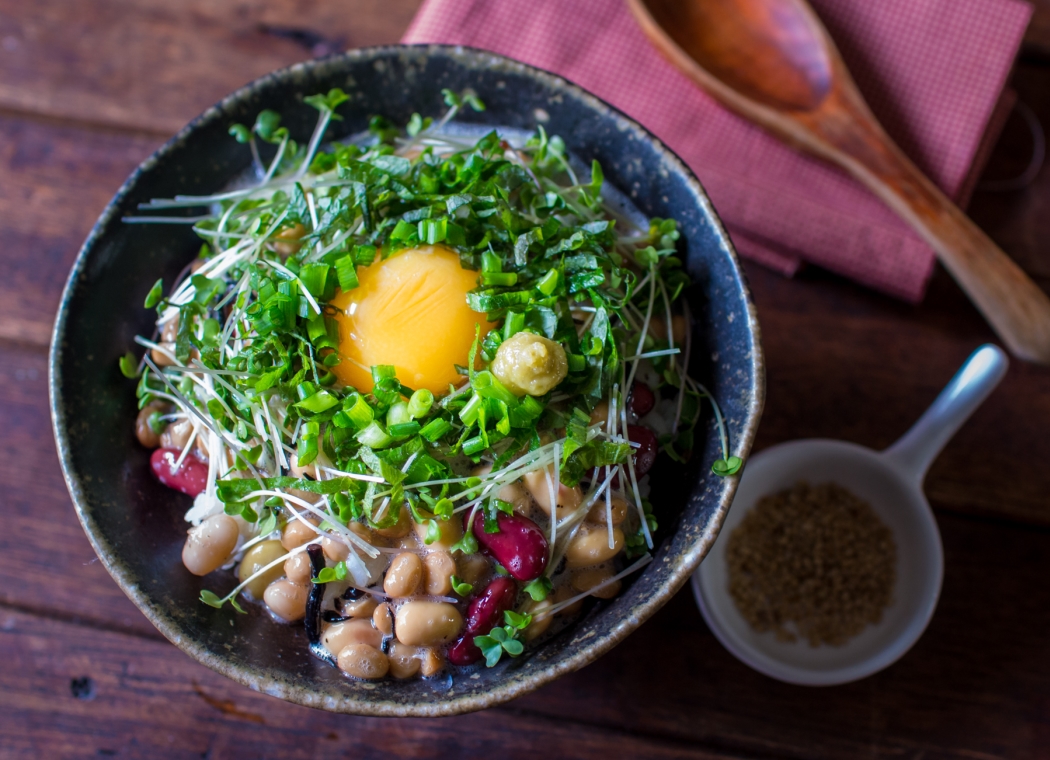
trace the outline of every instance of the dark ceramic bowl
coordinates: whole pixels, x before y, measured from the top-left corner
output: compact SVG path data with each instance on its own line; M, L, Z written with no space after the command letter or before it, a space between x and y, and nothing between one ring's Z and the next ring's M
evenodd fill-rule
M185 226L128 225L120 220L150 198L216 192L247 167L250 153L226 134L232 122L250 123L264 107L279 111L296 139L306 141L317 113L302 103L303 96L339 86L352 95L328 135L333 139L362 131L375 113L404 124L414 112L435 116L444 110L440 90L473 88L487 104L487 111L463 113L462 120L534 130L538 119L585 163L598 158L609 183L624 190L645 215L678 219L683 233L681 246L695 284L688 296L696 319L692 372L721 401L734 453L745 457L752 443L764 398L763 363L754 309L734 251L702 187L687 166L644 129L602 101L561 78L487 52L443 46L393 47L359 50L281 70L244 87L195 120L136 170L101 215L75 262L57 315L50 364L51 404L57 444L67 484L85 530L101 560L123 590L166 637L198 661L258 691L310 706L336 711L385 716L439 716L480 709L512 699L595 660L625 638L682 587L715 540L735 490L736 478L720 479L709 472L710 463L722 455L708 406L690 467L666 462L653 475L660 526L655 560L612 601L595 604L575 624L523 656L457 679L354 682L308 654L304 629L278 626L256 609L244 616L198 603L202 581L186 572L180 560L188 498L156 483L149 473L148 454L133 438L134 385L118 371L118 358L133 346L133 335L152 332L151 314L142 308L142 298L159 275L169 283L198 250L199 242Z

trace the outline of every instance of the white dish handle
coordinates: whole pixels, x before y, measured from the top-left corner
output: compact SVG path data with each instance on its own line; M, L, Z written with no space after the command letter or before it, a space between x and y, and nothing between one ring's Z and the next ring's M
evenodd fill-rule
M915 424L896 442L882 453L884 460L920 488L931 464L950 439L1000 382L1008 368L1008 357L999 347L987 343L974 352Z

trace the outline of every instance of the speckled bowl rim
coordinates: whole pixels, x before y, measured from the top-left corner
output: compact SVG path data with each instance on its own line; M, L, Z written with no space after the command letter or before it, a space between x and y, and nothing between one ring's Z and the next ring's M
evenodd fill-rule
M612 106L567 79L498 54L466 46L438 45L390 45L348 50L343 54L307 61L274 71L238 89L198 116L135 169L104 210L79 251L64 288L53 331L49 360L49 386L53 427L63 474L78 517L99 559L123 591L166 638L198 662L256 691L309 707L368 716L427 717L447 716L484 709L512 700L591 663L616 646L675 595L686 584L716 539L735 493L739 475L725 479L710 526L688 550L678 556L675 568L658 590L603 633L595 635L574 654L526 675L511 674L486 692L414 702L370 701L353 696L333 697L234 665L183 636L173 620L153 608L109 543L100 534L72 465L61 391L62 379L60 369L68 307L76 282L86 265L88 254L138 178L164 156L177 149L198 127L224 117L224 109L279 80L292 79L313 68L339 66L342 62L365 61L407 49L444 54L452 58L469 58L534 78L553 90L565 90L599 113L609 114L622 127L654 145L666 163L680 170L701 209L711 223L721 248L730 258L742 288L749 331L752 337L750 400L745 421L733 443L733 453L745 459L752 446L765 400L765 366L757 317L747 281L734 248L704 189L688 166L648 130Z

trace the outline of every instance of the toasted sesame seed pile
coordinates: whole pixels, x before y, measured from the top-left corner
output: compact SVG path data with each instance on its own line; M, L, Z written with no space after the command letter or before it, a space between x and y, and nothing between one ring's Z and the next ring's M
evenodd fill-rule
M841 645L881 618L884 609L891 604L896 575L896 547L891 530L878 518L871 506L837 484L827 483L814 486L799 481L793 488L762 498L730 535L726 551L729 565L729 591L743 617L759 632L772 631L782 641L808 640L811 646Z

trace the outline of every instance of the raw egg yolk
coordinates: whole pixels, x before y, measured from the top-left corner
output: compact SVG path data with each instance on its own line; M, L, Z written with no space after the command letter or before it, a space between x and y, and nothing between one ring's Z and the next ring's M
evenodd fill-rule
M411 389L427 389L437 394L448 392L449 383L458 384L462 379L453 365L467 366L477 324L483 336L493 325L481 315L468 307L466 293L475 287L478 273L461 268L459 255L445 246L424 246L397 253L389 258L358 269L359 287L337 294L331 303L338 308L340 362L331 369L340 380L364 393L373 389L371 365L394 365L399 380Z

